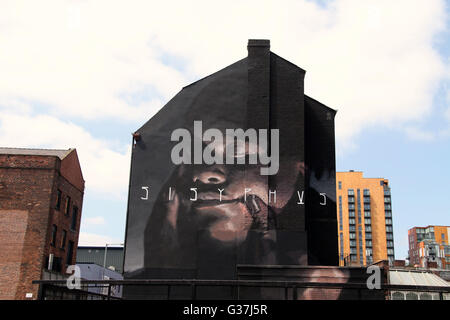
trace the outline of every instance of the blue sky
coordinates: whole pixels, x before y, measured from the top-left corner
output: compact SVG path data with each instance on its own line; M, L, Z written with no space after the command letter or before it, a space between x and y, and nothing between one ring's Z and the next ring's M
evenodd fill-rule
M407 230L413 226L450 225L450 205L446 200L450 175L450 30L448 1L365 1L355 0L309 1L247 1L177 3L175 7L165 3L148 1L130 1L126 3L87 1L42 1L35 3L16 1L1 1L0 10L0 145L12 147L77 148L86 182L80 240L82 244L98 244L124 242L127 190L130 160L131 133L137 129L183 87L246 56L246 45L249 38L271 39L271 50L306 70L305 93L338 110L336 121L337 150L337 171L362 170L365 177L381 177L389 179L392 190L396 258L405 259L407 252Z

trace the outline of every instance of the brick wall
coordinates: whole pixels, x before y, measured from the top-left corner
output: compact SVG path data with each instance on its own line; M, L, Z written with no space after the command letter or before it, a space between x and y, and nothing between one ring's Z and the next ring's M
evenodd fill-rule
M28 211L24 210L0 210L0 299L2 300L15 298L19 280L22 260L22 254L25 242L25 236L27 225Z
M48 222L47 245L44 251L44 257L48 257L50 253L54 254L54 257L62 259L62 272L65 273L67 265L75 264L76 252L80 227L83 196L82 191L78 189L67 181L67 179L61 175L56 176L54 183L50 208L50 218ZM74 245L72 257L72 261L67 261L68 247L69 241L73 241ZM51 245L52 235L52 228L53 224L57 226L56 240L55 245ZM61 205L59 211L56 207L57 197L57 190L60 190L62 194ZM74 211L74 207L78 208L77 218L73 230L71 227ZM65 247L62 249L63 229L67 232ZM67 215L66 211L66 205L69 196L70 198L69 211Z
M71 264L75 263L83 195L83 190L78 190L63 177L59 173L61 162L58 157L50 156L14 155L0 155L0 295L0 299L25 299L26 293L32 293L34 300L37 296L38 285L32 285L31 281L40 279L49 253L53 253L58 257L67 257L66 252L60 248L62 229L68 230L66 248L69 240L74 241L74 252ZM63 191L63 195L70 195L74 202L79 208L75 231L70 231L70 224L73 204L69 216L65 216L63 212L58 212L54 209L57 188ZM56 224L58 228L56 247L50 246L52 229L52 224Z

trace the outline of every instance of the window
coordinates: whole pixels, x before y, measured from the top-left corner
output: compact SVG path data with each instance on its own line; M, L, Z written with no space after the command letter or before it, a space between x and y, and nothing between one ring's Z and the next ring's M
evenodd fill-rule
M350 246L352 247L356 247L356 240L350 240Z
M371 216L371 212L369 211L365 211L364 215L365 217L370 218Z
M358 218L358 222L360 225L361 221L361 204L360 193L360 189L357 189L357 202Z
M69 241L68 244L67 258L66 263L67 265L71 265L72 264L73 252L74 243L73 241Z
M372 247L372 241L370 240L366 240L366 247Z
M392 213L389 211L385 211L385 217L392 217Z
M366 196L364 196L364 201L363 199L364 203L370 203L370 197Z
M57 198L56 202L55 209L59 211L61 206L62 193L61 190L58 189L57 192Z
M393 247L394 246L393 241L387 241L387 247Z
M357 254L357 252L356 248L350 248L350 253L353 254Z
M356 221L354 220L356 219L349 219L349 224L354 225Z
M393 236L392 233L387 233L386 235L386 239L391 240L393 240Z
M353 211L349 211L349 217L355 217L355 212Z
M386 226L386 232L392 232L393 230L392 226Z
M60 248L63 249L65 248L66 240L67 236L67 232L68 231L64 230L62 232L62 237L61 244Z
M68 196L67 195L66 201L65 214L68 215L70 214L70 206L71 198Z
M389 255L394 255L394 249L387 249L388 256Z
M49 256L45 256L46 260L45 268L48 270L57 272L61 272L62 267L61 258L59 257L54 257L53 256L51 265L50 266Z
M405 300L405 298L404 293L400 292L394 292L392 295L392 300Z
M365 232L371 232L372 230L371 229L371 225L366 225L365 228Z
M407 294L406 292L406 300L418 300L418 295L416 293L412 292L408 292Z
M384 197L384 201L385 203L389 203L390 201L390 197Z
M391 209L391 205L389 204L385 204L385 210L390 210Z
M370 204L365 204L364 206L364 210L367 211L369 211L371 208Z
M57 230L57 226L55 225L53 225L52 228L51 244L53 246L55 246L56 242Z
M364 219L364 223L367 225L370 225L371 224L371 220L369 217L368 219Z
M77 222L78 212L78 208L77 206L73 206L72 215L71 228L70 226L71 230L76 230Z
M342 188L342 182L340 181L339 180L338 185L339 190L343 189Z
M370 196L370 190L368 189L364 189L363 191L363 195L366 196Z
M423 293L420 295L420 299L418 300L433 300L432 296L428 293Z
M348 195L350 196L354 196L354 190L352 189L348 189Z
M354 233L349 233L349 238L352 239L356 239L356 234Z
M372 234L370 233L366 233L365 236L366 239L372 239Z
M388 218L386 218L385 221L386 221L386 225L392 225L392 219Z
M354 197L348 197L348 202L350 203L354 203L355 199L354 201Z
M354 231L352 232L356 231L356 229L355 225L350 225L349 227L349 231Z
M349 208L350 210L354 210L355 209L355 205L353 204L349 204Z

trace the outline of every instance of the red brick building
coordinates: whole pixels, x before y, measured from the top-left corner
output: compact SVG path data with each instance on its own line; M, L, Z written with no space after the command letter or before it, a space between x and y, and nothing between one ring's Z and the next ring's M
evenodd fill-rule
M64 274L68 265L75 264L85 183L83 177L77 154L76 149L60 150L6 148L0 148L0 299L14 299L37 298L38 285L32 285L32 280L41 280L45 273Z

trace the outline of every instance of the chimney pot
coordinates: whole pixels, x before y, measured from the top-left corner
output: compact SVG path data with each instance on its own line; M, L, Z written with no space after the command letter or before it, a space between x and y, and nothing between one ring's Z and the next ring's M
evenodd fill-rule
M270 48L270 40L262 39L249 39L248 43L248 47L266 47Z

